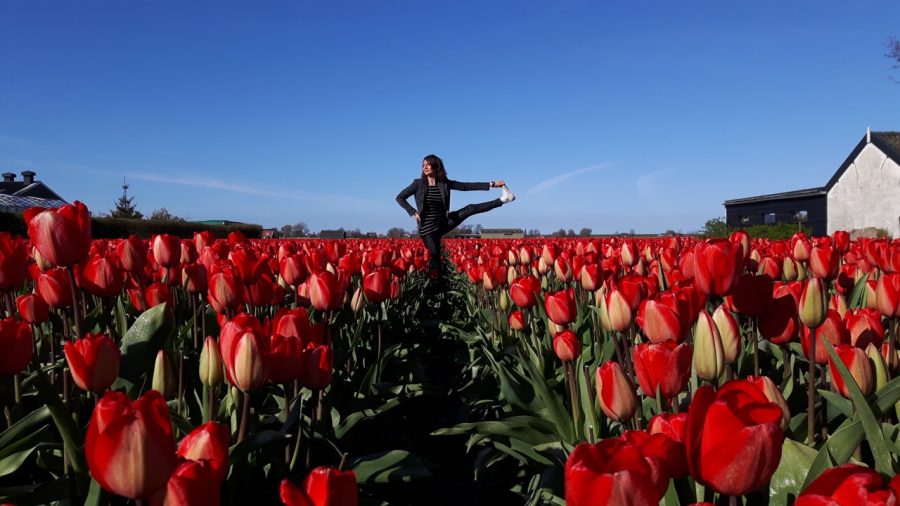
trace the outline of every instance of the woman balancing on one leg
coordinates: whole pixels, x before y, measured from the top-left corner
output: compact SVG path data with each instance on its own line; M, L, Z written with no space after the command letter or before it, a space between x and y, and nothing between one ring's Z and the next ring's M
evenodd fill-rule
M515 197L500 179L490 182L465 183L448 179L442 160L435 155L427 155L422 162L422 174L397 195L396 201L418 222L419 234L430 253L430 257L428 265L429 275L436 278L442 272L440 241L444 235L458 226L467 218L475 214L482 213L513 201ZM487 190L493 187L502 187L501 197L484 203L468 205L456 211L449 211L450 197L450 190ZM414 195L416 207L410 206L406 199Z

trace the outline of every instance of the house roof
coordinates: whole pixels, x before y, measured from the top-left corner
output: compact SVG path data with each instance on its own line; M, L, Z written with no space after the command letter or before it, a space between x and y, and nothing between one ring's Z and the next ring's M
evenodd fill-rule
M41 181L37 181L27 184L23 181L0 181L0 194L42 198L43 199L64 200L45 184Z
M35 197L10 195L0 194L0 211L15 212L21 212L31 207L57 208L67 204L63 199L47 199Z
M770 194L728 200L723 203L727 206L732 205L769 201L793 199L820 196L826 195L827 191L825 187L813 188Z
M768 201L783 200L826 195L855 160L864 147L870 142L896 163L900 166L900 132L894 131L885 131L883 132L867 132L829 180L825 186L787 192L732 199L724 202L725 206Z

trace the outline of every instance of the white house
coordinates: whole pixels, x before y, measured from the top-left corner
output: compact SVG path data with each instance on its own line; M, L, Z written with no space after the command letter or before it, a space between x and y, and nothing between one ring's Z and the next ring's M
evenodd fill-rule
M735 227L743 227L757 224L802 221L812 228L815 235L830 234L837 230L851 231L872 227L884 229L893 237L900 237L900 132L867 132L840 166L825 186L729 200L725 202L727 225Z
M884 228L893 237L900 237L900 132L871 132L870 130L827 184L827 230L829 234L837 230L852 230L870 227Z

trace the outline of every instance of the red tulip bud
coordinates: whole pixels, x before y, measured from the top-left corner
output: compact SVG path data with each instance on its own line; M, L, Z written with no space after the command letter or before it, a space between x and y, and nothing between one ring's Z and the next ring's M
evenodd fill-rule
M93 334L89 333L74 342L66 342L64 346L64 352L75 384L83 390L101 393L111 386L118 376L121 356L121 351L108 335L100 334Z
M554 350L558 358L564 362L570 362L578 358L581 352L581 345L577 337L573 331L567 329L554 334L553 344Z
M626 421L631 419L636 412L637 400L635 389L631 381L625 374L617 362L608 361L599 367L596 374L596 387L598 403L605 415L616 421Z

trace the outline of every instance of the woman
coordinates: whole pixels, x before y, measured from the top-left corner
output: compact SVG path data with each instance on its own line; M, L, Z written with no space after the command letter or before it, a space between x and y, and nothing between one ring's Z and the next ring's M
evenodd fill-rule
M485 212L515 200L515 196L511 193L502 180L480 183L465 183L448 179L442 160L434 154L425 157L422 162L422 175L397 195L396 200L419 225L419 234L430 253L428 267L431 277L439 276L442 270L440 244L442 236L457 227L467 218L472 215ZM478 190L487 190L493 187L501 187L502 191L501 197L485 203L467 205L457 211L449 211L450 189L463 191ZM416 207L410 206L406 199L414 195Z

